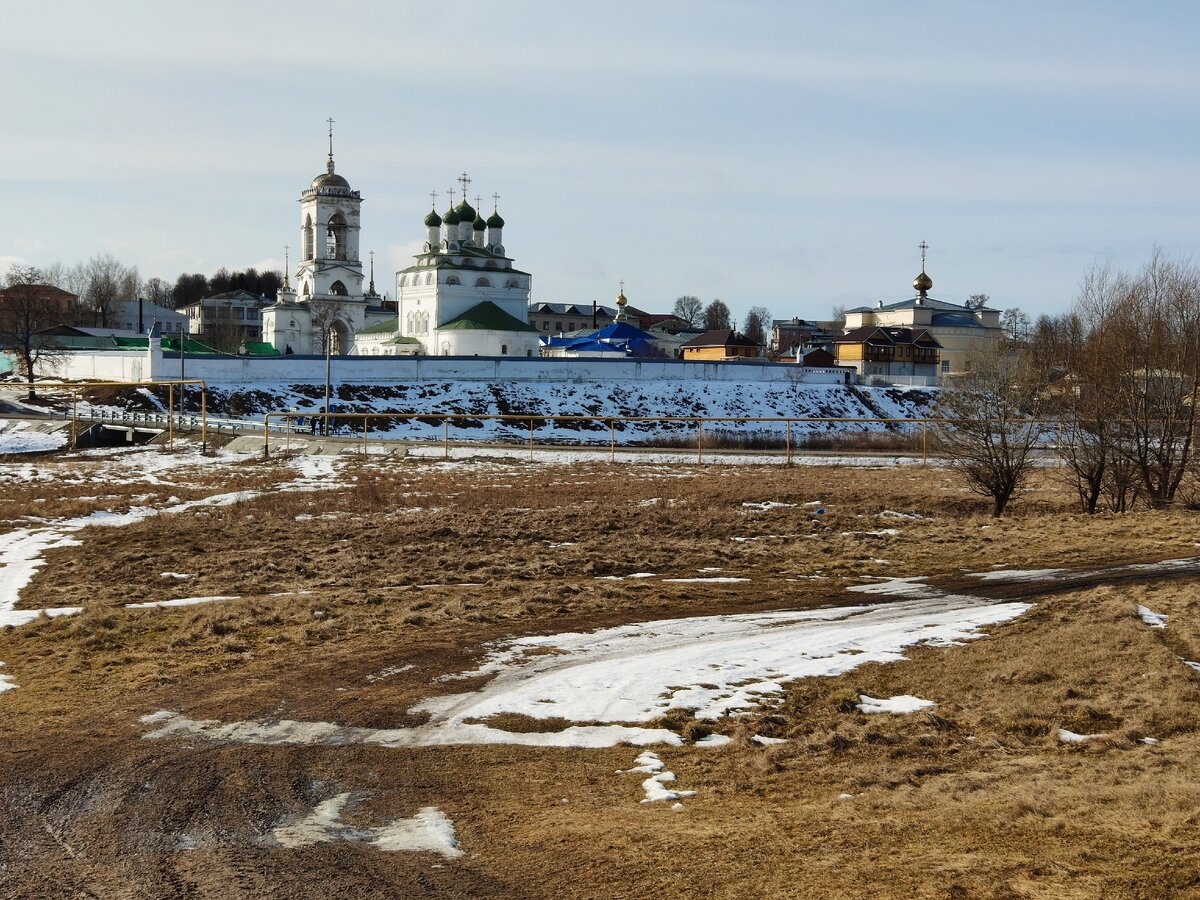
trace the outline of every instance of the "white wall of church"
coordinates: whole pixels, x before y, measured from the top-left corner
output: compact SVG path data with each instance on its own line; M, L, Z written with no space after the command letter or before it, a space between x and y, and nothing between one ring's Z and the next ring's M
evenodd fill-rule
M436 348L431 348L431 352L447 356L491 356L495 355L521 357L537 357L540 352L539 334L534 332L519 332L484 330L468 330L457 329L438 331L436 338Z

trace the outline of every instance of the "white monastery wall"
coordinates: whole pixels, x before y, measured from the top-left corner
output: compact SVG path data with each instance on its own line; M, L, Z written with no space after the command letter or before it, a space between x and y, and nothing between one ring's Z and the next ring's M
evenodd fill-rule
M763 361L717 362L623 359L561 359L534 357L435 356L389 357L334 356L330 365L334 383L358 384L439 381L526 382L680 381L845 384L848 375L842 369L805 368ZM287 355L276 357L185 357L185 377L217 382L235 382L247 385L289 383L325 383L325 357ZM74 351L64 354L63 367L54 374L64 378L125 381L178 379L179 356L154 349L150 351Z

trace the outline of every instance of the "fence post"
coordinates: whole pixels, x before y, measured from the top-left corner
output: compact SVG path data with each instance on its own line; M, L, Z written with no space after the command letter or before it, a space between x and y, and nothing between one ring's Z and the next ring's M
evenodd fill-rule
M529 458L532 463L534 456L533 452L534 442L534 421L533 417L530 417L529 424Z
M269 426L271 413L269 412L264 415L263 426L263 451L264 459L269 459Z
M928 457L927 442L927 427L928 423L926 419L922 419L922 466L927 466Z
M792 464L792 422L789 418L786 423L786 464L791 467Z
M444 459L449 459L449 448L448 433L449 417L444 415L443 419L444 437L443 435L444 454Z
M702 446L703 424L703 419L698 419L697 422L698 427L697 436L697 462L702 463Z
M368 441L368 434L369 422L368 417L364 415L363 451L364 457L369 456Z
M207 410L206 405L207 385L202 383L201 388L201 427L202 449L202 455L205 455L207 451Z
M78 395L72 392L72 409L71 432L71 449L77 449L77 403Z
M174 427L174 407L173 403L174 391L174 385L169 383L168 416L168 446L173 449Z
M610 430L610 462L615 462L615 424L614 420L610 418L609 420Z

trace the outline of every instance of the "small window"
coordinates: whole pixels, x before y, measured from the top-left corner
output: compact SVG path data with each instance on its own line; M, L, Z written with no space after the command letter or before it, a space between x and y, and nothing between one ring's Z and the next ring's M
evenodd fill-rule
M452 275L447 277L446 284L449 285L458 285L461 283L459 277Z
M476 287L491 287L491 282L485 277L480 277L476 279L475 284Z
M508 355L508 344L501 344L501 355Z
M950 372L950 364L949 360L941 360L941 373L946 374Z
M563 325L561 321L555 321L555 330L560 332L563 331Z

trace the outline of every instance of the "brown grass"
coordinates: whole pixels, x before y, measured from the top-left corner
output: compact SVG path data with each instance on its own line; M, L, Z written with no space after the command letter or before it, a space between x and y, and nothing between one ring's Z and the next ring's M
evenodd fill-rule
M1072 567L1195 555L1196 516L1186 511L1081 517L1062 483L1040 472L1029 495L998 523L942 469L888 470L489 465L449 467L392 460L350 467L351 486L323 493L270 493L246 503L77 533L83 545L55 550L22 599L25 607L84 605L84 614L0 632L0 657L21 687L0 697L0 763L10 775L0 806L0 894L16 896L133 895L283 895L587 897L1185 897L1200 891L1200 793L1194 776L1200 679L1178 660L1200 657L1200 611L1194 582L1165 580L1039 596L1031 613L962 648L915 650L904 664L864 666L838 678L796 681L776 703L716 728L736 737L727 749L661 748L681 787L701 791L683 812L639 804L639 778L611 774L631 765L637 750L561 751L503 747L429 749L216 747L139 740L138 716L161 707L224 720L280 716L382 728L421 722L407 710L432 692L470 690L477 682L437 683L437 676L469 668L489 638L672 616L843 602L843 589L867 575L956 577L963 569ZM468 857L431 870L429 858L340 844L287 852L262 845L263 832L343 790L363 793L362 821L378 822L436 804L455 820ZM10 524L42 507L77 510L131 503L142 490L185 498L288 480L286 466L253 464L187 476L179 486L107 485L104 501L80 500L96 487L57 479L5 493ZM914 716L866 716L855 709L858 694L926 696L938 707ZM641 571L681 577L712 566L752 581L728 586L597 579ZM125 610L124 602L214 594L240 594L241 601L171 610ZM660 721L695 740L713 726L676 709ZM567 724L502 715L488 723L512 730L553 730ZM1132 611L1139 602L1171 617L1166 631L1148 629ZM1106 737L1083 745L1060 745L1058 728ZM755 733L789 741L766 749L749 741ZM770 500L798 505L761 511L742 504ZM196 573L185 583L161 580L160 571ZM374 674L402 663L413 669L371 681ZM820 518L801 503L825 502ZM198 849L178 851L184 833Z

